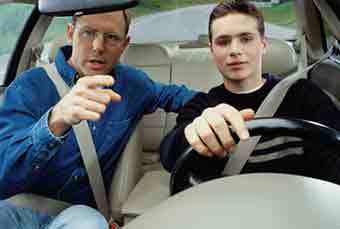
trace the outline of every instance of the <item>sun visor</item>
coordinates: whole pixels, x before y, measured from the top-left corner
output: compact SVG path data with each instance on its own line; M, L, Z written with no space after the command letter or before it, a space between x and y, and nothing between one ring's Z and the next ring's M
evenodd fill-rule
M39 0L39 11L43 14L54 16L71 16L76 13L87 14L99 13L111 11L127 9L138 5L139 1L137 0L78 0Z

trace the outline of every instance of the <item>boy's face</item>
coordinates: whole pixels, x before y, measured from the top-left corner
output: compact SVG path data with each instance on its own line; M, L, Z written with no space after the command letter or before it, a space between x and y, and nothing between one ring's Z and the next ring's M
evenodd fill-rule
M256 19L248 15L237 13L233 13L217 19L212 24L212 37L210 47L215 62L219 70L222 74L225 80L231 83L240 83L244 81L252 82L254 80L262 79L262 57L265 51L266 45L266 39L260 35Z
M68 41L72 43L72 54L70 60L71 65L76 69L80 76L89 75L107 74L111 72L113 65L117 63L122 53L129 43L129 37L126 36L126 23L123 15L123 11L117 11L115 12L102 13L100 14L86 15L78 17L75 25L69 25L67 32Z

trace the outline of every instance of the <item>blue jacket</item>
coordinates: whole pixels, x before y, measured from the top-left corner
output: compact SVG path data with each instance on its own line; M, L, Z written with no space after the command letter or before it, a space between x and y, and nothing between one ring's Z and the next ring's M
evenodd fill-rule
M79 148L72 130L61 138L54 136L48 128L48 116L51 109L60 99L54 85L42 68L36 68L20 74L13 83L6 90L0 108L0 198L4 199L21 192L33 193L70 202L95 206L94 201L80 153ZM111 103L107 108L101 119L96 122L89 122L90 127L100 162L106 188L109 189L116 162L135 127L142 115L153 112L158 108L162 108L168 111L176 111L195 94L184 86L166 85L152 81L144 72L122 64L114 65L112 74L116 77L112 89L123 97L120 103ZM55 61L58 70L64 80L71 88L74 84L77 72L66 62L71 53L71 47L63 47L58 53Z

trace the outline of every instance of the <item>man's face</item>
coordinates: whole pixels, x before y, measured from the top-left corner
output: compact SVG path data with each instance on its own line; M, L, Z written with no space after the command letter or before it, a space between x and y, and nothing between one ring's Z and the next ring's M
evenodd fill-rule
M261 79L262 69L261 70L262 62L262 57L264 53L266 45L266 39L259 34L256 18L246 15L237 13L233 13L217 19L212 23L212 37L210 47L215 62L219 70L224 77L225 81L235 82L250 81Z
M129 38L125 35L126 23L122 11L115 11L117 12L102 13L100 14L86 15L78 17L75 25L69 25L67 32L68 41L72 43L72 54L70 60L71 65L76 69L80 76L90 75L107 74L111 72L113 65L117 63L122 53L129 43Z

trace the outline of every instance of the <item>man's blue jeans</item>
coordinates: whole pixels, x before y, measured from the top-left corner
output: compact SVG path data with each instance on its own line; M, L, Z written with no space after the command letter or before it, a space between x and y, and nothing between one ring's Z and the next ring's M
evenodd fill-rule
M108 225L104 217L96 210L92 208L86 206L80 205L76 205L69 208L60 213L58 216L54 217L49 216L38 213L27 208L19 208L7 203L8 202L0 201L0 222L1 228L10 229L75 229L79 228L84 229L108 229Z

